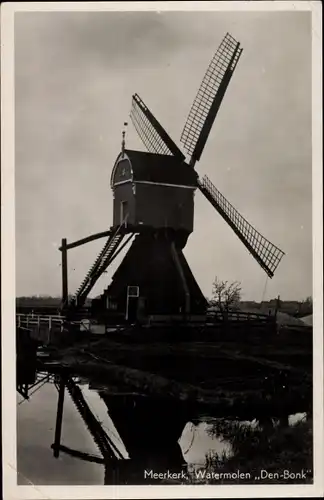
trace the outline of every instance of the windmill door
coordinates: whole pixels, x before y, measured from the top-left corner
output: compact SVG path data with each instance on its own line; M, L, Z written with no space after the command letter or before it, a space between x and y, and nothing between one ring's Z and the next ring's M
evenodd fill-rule
M131 322L136 321L137 317L138 310L139 294L139 287L137 286L129 286L128 285L127 290L126 314L126 317L125 315L126 320Z
M128 201L121 201L120 210L120 223L121 225L124 221L125 222L129 212Z

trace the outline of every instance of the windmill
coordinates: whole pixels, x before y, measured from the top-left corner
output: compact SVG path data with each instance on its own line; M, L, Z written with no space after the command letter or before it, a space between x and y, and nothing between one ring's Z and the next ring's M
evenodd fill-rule
M140 138L148 151L144 152L125 149L124 133L121 152L117 158L110 177L114 198L113 222L106 244L69 304L69 311L81 307L95 283L130 239L135 238L126 255L112 278L111 283L98 300L92 302L97 310L114 310L125 314L127 320L139 315L167 315L184 314L193 316L203 314L207 306L206 301L191 271L182 251L193 229L194 209L194 194L197 188L227 223L268 276L272 278L284 254L281 250L258 232L218 190L207 176L200 179L194 167L200 159L213 124L243 50L238 42L227 33L211 61L193 103L182 132L180 140L189 157L189 161L138 95L133 95L130 117Z

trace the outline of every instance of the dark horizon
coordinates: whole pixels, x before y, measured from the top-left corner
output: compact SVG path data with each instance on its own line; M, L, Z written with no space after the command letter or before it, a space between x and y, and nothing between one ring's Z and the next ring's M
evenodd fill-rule
M16 296L16 300L27 299L42 299L46 300L47 299L61 301L62 297L58 295L57 296L53 296L45 294L41 294L37 295ZM279 297L274 297L267 300L248 299L241 298L238 303L255 303L260 304L265 303L265 304L276 301ZM312 301L312 296L305 296L305 298L300 300L296 299L283 299L280 295L280 302L285 303L295 302L300 304L308 302L309 297ZM98 297L89 297L85 300L90 301L93 299ZM73 294L70 295L73 296Z

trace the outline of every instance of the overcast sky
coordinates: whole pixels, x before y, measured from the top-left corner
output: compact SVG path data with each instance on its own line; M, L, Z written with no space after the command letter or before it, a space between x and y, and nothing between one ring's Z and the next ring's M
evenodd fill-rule
M120 150L123 122L128 119L132 94L137 92L177 143L191 105L208 64L226 32L230 32L241 43L244 50L225 97L201 159L197 166L199 174L207 174L217 187L258 230L286 253L272 280L268 280L265 299L280 295L284 299L301 299L312 294L311 182L311 18L308 12L227 12L176 13L120 12L15 13L16 171L16 295L42 294L59 295L61 291L60 253L57 249L63 236L71 241L109 228L112 222L112 195L109 184L111 169ZM261 300L267 277L236 236L198 191L195 197L195 229L185 249L186 258L204 293L210 295L213 278L241 281L245 299ZM69 291L74 292L104 243L100 240L69 252ZM130 122L126 140L128 149L144 149ZM102 293L122 255L95 288L92 295Z

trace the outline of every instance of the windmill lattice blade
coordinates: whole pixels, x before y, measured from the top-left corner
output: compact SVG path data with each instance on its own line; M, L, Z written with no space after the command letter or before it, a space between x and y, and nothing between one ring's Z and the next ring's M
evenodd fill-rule
M168 155L172 155L178 157L181 162L185 157L170 137L137 94L134 94L132 101L132 107L130 116L135 128L148 151L154 153Z
M281 250L264 237L241 215L216 188L206 175L203 179L198 181L198 185L200 190L224 219L231 227L262 268L263 268L270 278L272 278L284 254Z
M191 162L199 161L202 152L221 103L231 78L243 49L240 45L231 35L227 33L214 56L206 72L190 111L181 136L181 140L187 153L191 155Z

